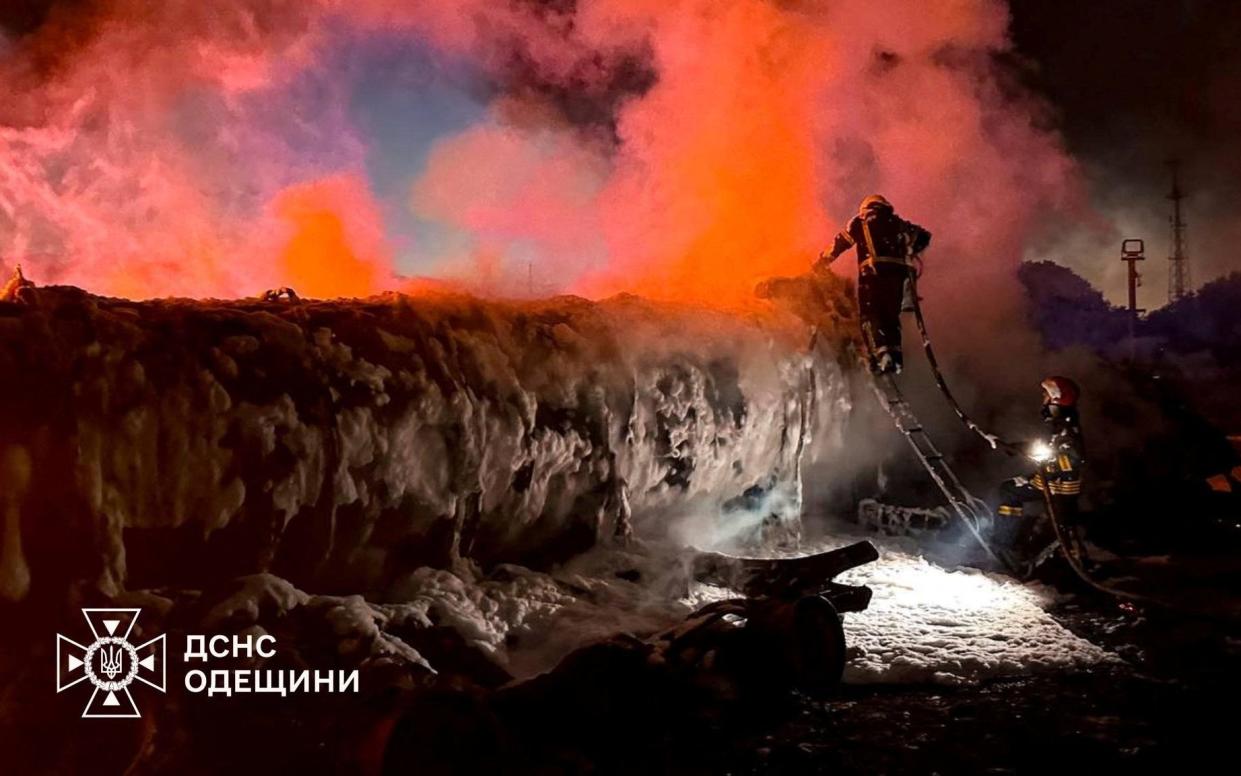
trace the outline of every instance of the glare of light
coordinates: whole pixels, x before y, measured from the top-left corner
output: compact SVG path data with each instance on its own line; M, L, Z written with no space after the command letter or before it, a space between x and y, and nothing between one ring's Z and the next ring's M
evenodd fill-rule
M1012 590L983 575L977 574L948 572L933 566L926 569L918 569L916 585L899 585L891 592L894 604L950 611L1011 608L1022 596L1014 596Z
M998 612L1039 604L1038 595L1007 578L969 569L946 569L919 557L910 557L899 554L885 554L879 561L844 572L837 578L838 582L870 586L874 594L869 610L850 616L868 619L889 616L907 617L916 612L929 616L936 613L953 618L962 613L987 611Z
M1034 443L1030 449L1029 455L1035 462L1045 462L1050 460L1053 456L1053 449L1045 442L1040 441Z

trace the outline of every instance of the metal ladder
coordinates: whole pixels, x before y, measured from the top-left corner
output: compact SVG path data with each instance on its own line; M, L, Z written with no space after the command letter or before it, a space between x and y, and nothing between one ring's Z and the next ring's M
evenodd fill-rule
M906 438L921 463L943 494L951 508L967 527L978 543L992 560L1010 569L1017 568L1006 552L993 550L983 536L982 531L994 523L994 517L985 502L971 494L951 468L904 397L892 374L873 375L871 383L877 398L898 429Z

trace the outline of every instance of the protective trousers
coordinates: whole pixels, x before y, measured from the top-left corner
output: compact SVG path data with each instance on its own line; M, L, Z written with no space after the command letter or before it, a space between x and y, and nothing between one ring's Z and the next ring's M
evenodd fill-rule
M862 331L872 358L881 363L886 355L898 366L902 363L901 323L900 317L909 269L895 264L880 263L873 267L864 268L859 276L858 289Z

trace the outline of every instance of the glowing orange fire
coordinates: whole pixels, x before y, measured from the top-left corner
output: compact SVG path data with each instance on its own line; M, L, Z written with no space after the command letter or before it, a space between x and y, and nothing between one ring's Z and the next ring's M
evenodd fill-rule
M1017 260L1034 215L1046 204L1063 205L1074 171L1053 137L1035 126L1028 109L993 84L985 70L988 55L1005 48L1007 15L1001 0L782 2L770 0L598 0L539 10L488 0L429 0L418 5L387 0L318 0L273 6L256 22L254 3L240 2L199 14L194 3L102 0L86 31L52 26L0 59L0 74L12 87L11 107L0 107L0 200L0 260L9 265L59 243L56 259L23 261L37 282L71 282L108 294L247 296L282 285L311 297L355 296L411 287L396 272L449 274L475 291L526 294L526 261L533 261L544 291L599 296L628 291L659 298L730 306L747 302L761 278L802 273L862 196L879 190L935 232L934 250L953 257L956 278L985 283L989 267ZM337 82L327 50L342 28L407 35L490 73L515 38L548 81L591 98L607 88L609 74L580 66L613 49L642 52L656 76L649 90L617 103L615 137L573 125L535 91L500 91L484 121L442 141L412 189L416 213L467 237L470 247L400 246L409 263L397 269L378 205L361 172L367 150L346 115L350 86ZM294 74L312 72L334 88L296 121L340 141L342 161L334 168L270 137L259 101L282 105ZM209 113L219 131L190 141L168 128ZM60 51L55 68L38 68L37 52Z
M276 213L293 231L281 251L278 265L282 285L292 286L302 296L325 298L373 295L390 285L390 262L378 231L377 215L367 212L364 190L359 183L344 179L335 179L293 188L282 193L276 204Z

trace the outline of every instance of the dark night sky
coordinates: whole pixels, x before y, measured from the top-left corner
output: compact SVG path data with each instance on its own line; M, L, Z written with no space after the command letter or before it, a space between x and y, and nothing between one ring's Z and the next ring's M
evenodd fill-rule
M1189 245L1197 281L1241 268L1241 252L1231 249L1241 238L1241 2L1221 0L1010 0L1013 39L1019 51L1030 60L1029 84L1051 102L1068 147L1086 165L1096 196L1141 211L1132 220L1145 226L1148 249L1148 258L1164 258L1168 241L1166 226L1168 173L1162 162L1172 155L1182 157L1188 193ZM1151 290L1164 291L1163 268L1149 264Z
M1064 129L1074 151L1090 157L1128 156L1133 150L1152 145L1182 146L1187 157L1193 148L1206 145L1208 152L1233 147L1241 122L1238 88L1241 83L1241 3L1195 0L1012 0L1012 34L1018 49L1037 63L1033 84L1060 108Z

